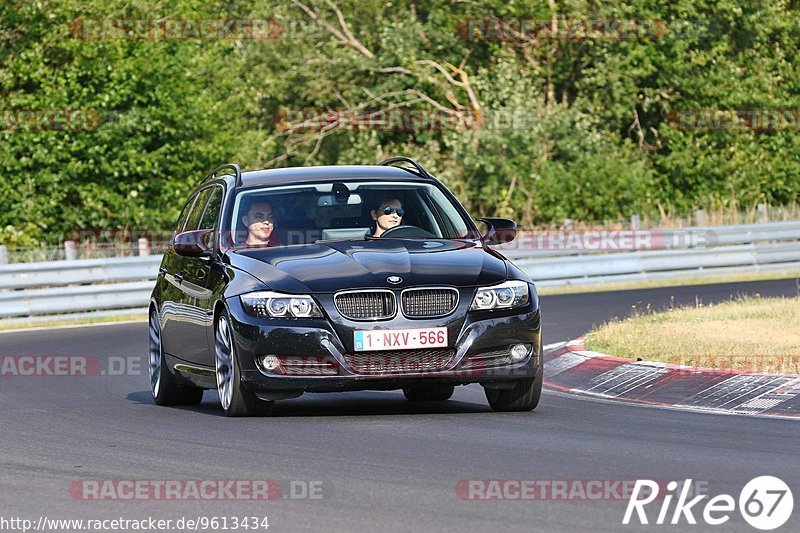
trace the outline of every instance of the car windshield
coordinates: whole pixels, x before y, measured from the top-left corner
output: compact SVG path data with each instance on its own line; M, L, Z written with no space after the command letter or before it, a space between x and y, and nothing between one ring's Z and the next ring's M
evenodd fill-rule
M436 184L374 181L338 181L325 183L244 189L236 195L229 226L235 246L275 246L296 245L335 240L364 240L374 238L435 239L460 239L477 237L459 210Z

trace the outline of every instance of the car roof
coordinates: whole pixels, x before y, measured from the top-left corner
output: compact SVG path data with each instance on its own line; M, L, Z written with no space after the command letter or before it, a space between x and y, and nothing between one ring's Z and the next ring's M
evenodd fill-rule
M415 181L431 183L431 179L420 176L412 171L393 166L367 165L335 165L331 166L320 166L294 167L260 170L242 172L242 187L246 188L260 186L298 184L330 180L367 179L380 179L390 181Z

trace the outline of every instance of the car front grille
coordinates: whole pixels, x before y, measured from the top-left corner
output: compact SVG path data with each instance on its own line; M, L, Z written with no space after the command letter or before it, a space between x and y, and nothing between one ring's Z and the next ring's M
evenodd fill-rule
M394 294L390 291L349 291L335 295L334 300L336 307L340 314L346 318L354 320L369 320L390 318L396 314L396 302Z
M337 375L339 366L332 358L328 357L279 356L280 364L280 373L293 376L304 376Z
M454 311L458 303L459 295L457 290L450 288L422 288L418 289L409 289L402 292L402 308L405 316L417 318L446 316Z
M430 372L442 370L452 361L456 351L449 349L419 349L415 350L349 353L344 355L345 360L356 373L369 375Z

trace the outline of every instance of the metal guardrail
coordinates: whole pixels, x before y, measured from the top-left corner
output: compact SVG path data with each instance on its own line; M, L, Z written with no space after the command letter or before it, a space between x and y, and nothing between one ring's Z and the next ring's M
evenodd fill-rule
M664 249L662 250L691 248L693 244L697 247L715 247L764 242L792 241L800 239L800 221L780 222L736 225L732 226L699 226L679 228L642 230L618 230L618 233L627 233L629 236L636 233L643 234L651 244L649 250ZM534 257L544 257L606 252L610 250L580 250L555 247L539 247L537 240L556 232L543 231L534 233L520 232L518 239L509 244L495 247L513 260ZM564 235L577 234L590 235L599 231L581 230L560 232ZM613 234L613 230L604 233Z
M716 236L716 246L744 244L767 241L796 240L800 239L800 221L790 221L788 222L778 222L729 226L707 227L699 227L687 228L694 232L703 231ZM663 230L672 233L681 230Z
M696 227L673 230L656 230L662 249L602 253L585 251L521 249L507 246L499 248L532 276L539 286L591 284L657 279L678 279L705 274L785 269L800 269L800 221L733 226ZM146 307L158 272L161 255L109 259L96 259L0 265L0 318L104 310L113 310ZM676 249L671 244L683 239L687 233L704 233L712 247Z
M108 310L146 307L155 282L147 280L138 282L60 287L18 291L0 292L0 317L6 318L20 316L67 313L100 310Z
M582 255L571 257L560 256L553 258L517 259L515 264L530 274L540 287L549 286L603 283L673 278L677 279L701 275L759 271L763 270L800 269L800 242L773 244L756 244L687 250L672 250Z
M18 263L0 266L0 289L13 289L43 287L52 287L88 283L105 283L151 279L156 279L162 256L129 257L102 259L89 259L69 261L52 261L33 263Z

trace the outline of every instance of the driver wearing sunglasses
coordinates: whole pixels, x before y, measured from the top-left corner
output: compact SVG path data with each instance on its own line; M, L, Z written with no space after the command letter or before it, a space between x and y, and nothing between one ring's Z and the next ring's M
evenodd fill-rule
M405 213L400 200L396 198L391 198L383 200L379 205L378 208L371 211L372 218L376 223L376 227L373 236L380 237L383 233L392 228L401 225L403 217Z

